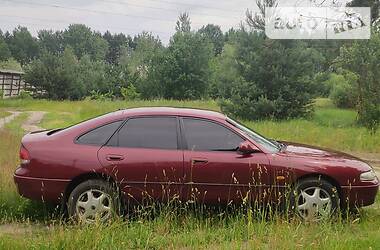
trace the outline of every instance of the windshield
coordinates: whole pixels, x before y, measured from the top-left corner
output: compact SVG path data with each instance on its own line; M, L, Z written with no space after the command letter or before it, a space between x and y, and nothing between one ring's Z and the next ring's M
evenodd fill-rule
M275 153L273 152L277 152L280 150L280 146L275 142L274 142L251 130L238 122L233 120L229 118L228 118L225 120L240 130L245 134L251 138L253 140L269 151Z

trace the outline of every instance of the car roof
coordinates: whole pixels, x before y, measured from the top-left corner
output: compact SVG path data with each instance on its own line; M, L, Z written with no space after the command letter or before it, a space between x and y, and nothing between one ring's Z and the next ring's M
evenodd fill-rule
M124 109L122 115L126 117L136 116L153 115L164 115L183 116L196 117L201 118L216 119L220 119L224 120L227 118L224 114L217 112L209 110L196 109L190 108L185 108L165 107L143 107L139 108L136 108Z

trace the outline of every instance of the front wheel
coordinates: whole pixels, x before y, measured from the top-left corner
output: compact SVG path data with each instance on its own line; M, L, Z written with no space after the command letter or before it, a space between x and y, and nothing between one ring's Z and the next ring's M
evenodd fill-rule
M306 178L308 179L301 180L296 186L291 196L291 204L294 212L304 220L307 221L318 221L330 218L339 208L340 201L338 192L336 187L329 182L323 179L317 178Z
M120 201L118 193L115 189L111 183L101 180L88 180L78 185L71 193L69 197L68 204L68 211L70 218L71 218L79 222L89 223L94 223L95 221L106 222L113 218L114 216L119 214L120 210Z

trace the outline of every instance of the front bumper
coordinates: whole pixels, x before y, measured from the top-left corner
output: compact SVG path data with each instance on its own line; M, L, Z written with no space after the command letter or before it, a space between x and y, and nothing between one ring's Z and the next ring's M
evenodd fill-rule
M361 207L371 205L375 202L376 196L378 192L379 186L379 185L378 181L375 182L367 185L359 186L345 186L341 187L342 192L342 196L345 199L341 201L343 204L348 205L351 207Z
M24 197L34 200L38 200L55 203L59 203L64 193L66 188L70 181L71 180L59 179L51 179L35 177L28 176L27 173L28 171L24 168L18 167L14 174L14 181L17 187L19 194Z

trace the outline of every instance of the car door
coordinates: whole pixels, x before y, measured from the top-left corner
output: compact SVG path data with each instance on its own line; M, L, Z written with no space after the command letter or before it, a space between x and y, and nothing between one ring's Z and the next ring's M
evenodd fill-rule
M227 126L211 120L192 118L181 118L181 127L185 148L184 152L185 184L187 188L188 199L199 202L225 204L232 202L238 202L261 199L265 192L270 186L268 171L269 162L265 154L260 152L244 155L240 154L237 150L241 142L246 139Z
M114 177L121 186L126 196L139 202L145 199L169 199L181 195L181 189L183 182L184 169L183 164L183 156L182 152L179 148L179 123L177 117L173 117L154 116L152 117L136 117L128 119L125 123L113 136L108 143L99 150L98 156L102 164L112 169L112 173Z

